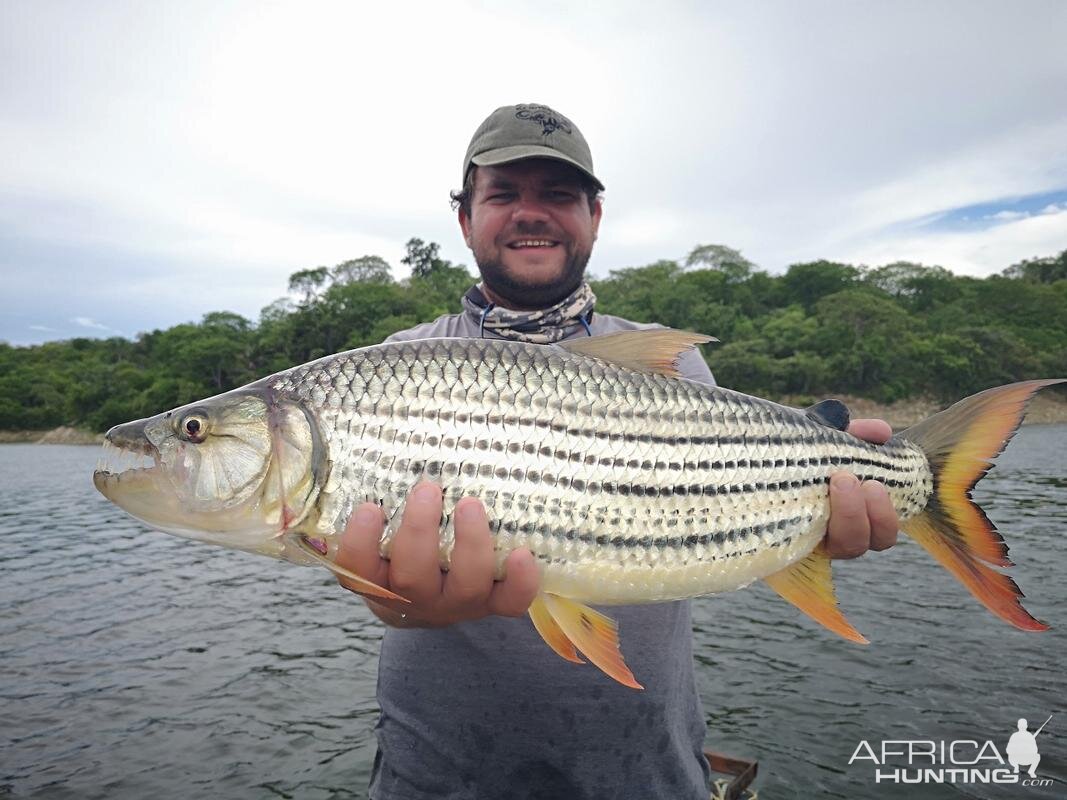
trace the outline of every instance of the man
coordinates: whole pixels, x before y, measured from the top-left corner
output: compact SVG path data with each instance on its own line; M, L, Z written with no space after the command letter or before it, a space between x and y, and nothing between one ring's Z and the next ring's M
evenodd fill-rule
M1029 766L1028 772L1029 778L1037 778L1036 769L1040 762L1040 757L1035 737L1040 733L1041 728L1035 733L1030 733L1027 728L1028 724L1026 718L1019 718L1017 725L1017 731L1011 735L1006 750L1009 762L1014 769L1015 774L1019 773L1020 766Z
M538 571L529 550L510 553L503 580L493 581L494 553L485 511L477 500L465 497L454 509L456 539L449 572L439 569L437 539L443 504L439 487L424 482L410 494L389 562L379 558L377 545L383 526L381 510L369 503L355 510L343 538L338 563L412 600L402 607L366 601L387 626L380 657L378 697L382 709L371 795L375 798L708 798L709 773L702 751L704 723L694 679L689 601L610 609L618 622L625 659L647 688L642 693L616 684L594 668L566 664L546 646L523 615L537 593ZM545 342L648 326L593 312L594 298L583 278L602 215L601 191L584 138L572 122L546 106L522 105L499 108L476 131L464 161L463 190L455 197L462 234L478 265L483 281L464 297L465 311L394 335L392 340L444 336L487 336ZM839 558L893 545L898 523L884 487L840 473L832 479L828 548ZM688 379L713 383L712 375L698 353L685 354L679 366ZM853 423L852 432L882 442L891 432L883 422L870 420Z

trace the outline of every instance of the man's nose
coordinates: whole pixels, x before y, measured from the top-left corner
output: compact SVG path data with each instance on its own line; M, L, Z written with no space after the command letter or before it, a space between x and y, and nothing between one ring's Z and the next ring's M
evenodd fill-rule
M516 205L513 212L513 221L520 222L547 221L549 216L547 207L536 198L532 197L522 197Z

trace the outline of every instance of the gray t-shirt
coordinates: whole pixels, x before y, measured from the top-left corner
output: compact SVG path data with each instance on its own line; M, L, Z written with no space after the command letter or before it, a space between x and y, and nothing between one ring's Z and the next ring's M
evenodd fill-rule
M707 800L710 789L709 768L702 752L705 724L695 684L689 600L651 605L604 607L604 611L618 621L621 646L627 664L646 688L639 692L616 683L593 666L569 664L549 649L527 618L491 617L438 629L387 629L382 643L378 679L380 719L376 729L378 744L369 795L376 800L504 798L511 800L649 800ZM478 319L467 313L446 316L390 336L388 341L451 336L479 337ZM712 374L698 352L683 354L679 368L688 379L714 384ZM592 334L656 327L596 313L590 325ZM580 327L573 335L587 335Z

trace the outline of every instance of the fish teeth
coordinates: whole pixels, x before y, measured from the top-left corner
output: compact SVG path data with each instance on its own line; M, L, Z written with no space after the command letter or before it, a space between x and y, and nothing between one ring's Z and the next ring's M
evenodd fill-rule
M120 447L110 442L104 441L101 455L97 462L96 471L111 474L118 474L132 470L153 468L158 465L158 459L154 449L146 443L128 447Z

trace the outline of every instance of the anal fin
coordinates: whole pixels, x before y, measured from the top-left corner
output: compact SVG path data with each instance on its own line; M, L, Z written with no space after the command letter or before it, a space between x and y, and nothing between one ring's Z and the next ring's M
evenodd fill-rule
M839 609L832 581L830 558L821 543L804 559L764 579L779 595L817 622L846 639L866 645L869 641L850 624Z
M576 651L580 652L609 677L630 688L643 689L627 666L620 651L617 626L613 620L586 605L553 594L541 593L531 607L531 616L538 631L553 650L567 660L581 663Z
M534 627L551 649L563 658L574 663L582 664L586 663L578 655L573 644L553 618L547 607L542 595L539 594L534 600L528 611Z

